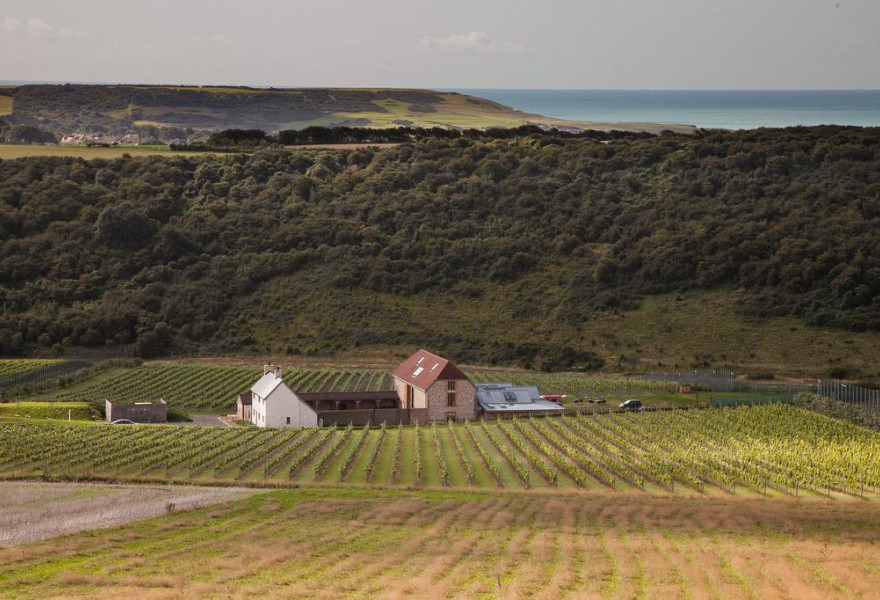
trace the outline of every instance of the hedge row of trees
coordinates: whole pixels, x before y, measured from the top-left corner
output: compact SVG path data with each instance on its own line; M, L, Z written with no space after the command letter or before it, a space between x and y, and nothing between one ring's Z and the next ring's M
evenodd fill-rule
M513 139L527 136L569 139L613 140L620 139L646 139L653 136L648 133L591 130L581 131L560 131L556 129L547 130L535 125L525 125L513 128L467 129L460 130L443 128L397 127L383 129L339 126L335 127L312 126L297 130L283 130L273 135L259 129L231 129L215 132L202 144L173 145L172 150L215 150L219 151L252 150L257 147L266 147L274 145L364 144L403 143L414 143L424 139L444 139L448 140L463 139L473 140L490 139Z
M746 289L740 309L753 316L795 315L812 324L860 330L880 330L880 133L876 130L827 127L643 138L633 135L610 143L542 134L505 139L426 138L388 148L335 151L266 149L249 155L148 157L88 161L60 158L33 158L0 163L0 353L14 354L29 346L137 346L143 355L205 347L216 352L275 349L329 352L358 345L422 344L457 353L459 359L556 366L568 361L595 365L593 351L570 334L584 320L635 307L644 295L725 287ZM497 315L543 323L526 340L486 336L467 322L429 326L411 317L407 298L419 304L458 303L489 319Z

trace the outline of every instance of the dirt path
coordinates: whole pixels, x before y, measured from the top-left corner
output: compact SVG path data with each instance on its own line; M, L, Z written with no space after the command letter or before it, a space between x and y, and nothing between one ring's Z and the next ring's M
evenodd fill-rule
M243 489L192 487L109 485L99 484L11 482L0 482L0 504L3 508L3 517L0 523L0 547L96 529L104 529L139 520L242 498L254 491Z

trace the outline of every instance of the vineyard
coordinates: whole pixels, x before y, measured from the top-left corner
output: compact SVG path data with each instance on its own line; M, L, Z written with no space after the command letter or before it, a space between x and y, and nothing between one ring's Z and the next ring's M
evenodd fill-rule
M780 496L877 497L880 482L880 434L784 404L723 409L569 416L562 418L483 421L425 426L288 430L154 426L88 426L17 423L0 424L0 477L31 476L225 482L231 484L254 482L493 488L567 488Z
M15 375L38 369L57 363L62 361L56 359L0 359L0 379L11 375Z
M219 366L176 365L161 363L151 363L138 368L119 370L108 378L95 379L52 394L52 400L126 403L164 399L170 406L203 409L224 409L234 405L236 395L249 389L262 373L261 369ZM571 394L592 392L600 393L670 389L669 382L605 377L597 377L563 373L551 374L482 370L467 373L473 382L508 382L525 385L534 385L543 393ZM288 369L283 372L284 381L295 391L309 392L372 391L392 389L391 372L374 369L326 369Z
M134 369L119 370L110 377L87 382L53 394L51 399L58 400L102 402L106 400L121 404L163 399L172 407L212 409L228 408L234 405L236 395L249 389L262 375L262 369L215 366L151 364ZM293 389L304 392L366 390L390 389L391 385L390 373L379 370L303 369L290 369L283 372L284 381Z

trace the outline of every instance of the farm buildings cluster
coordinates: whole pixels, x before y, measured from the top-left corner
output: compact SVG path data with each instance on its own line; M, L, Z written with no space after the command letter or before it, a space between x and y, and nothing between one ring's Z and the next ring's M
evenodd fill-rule
M546 414L563 410L560 404L543 399L534 387L505 384L475 384L451 361L421 349L400 364L393 374L394 390L363 392L327 392L307 393L294 391L284 382L279 368L267 364L262 376L249 391L238 396L236 418L248 421L260 427L312 427L334 423L359 425L385 423L390 425L467 420L483 417L487 418L538 413Z

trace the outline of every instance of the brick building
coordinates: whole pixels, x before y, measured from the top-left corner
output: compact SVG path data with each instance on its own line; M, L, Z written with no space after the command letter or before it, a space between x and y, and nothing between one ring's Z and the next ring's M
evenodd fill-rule
M477 416L476 388L465 375L450 361L422 349L411 356L402 363L393 374L394 384L402 409L422 409L426 411L428 421L438 421L473 419Z

